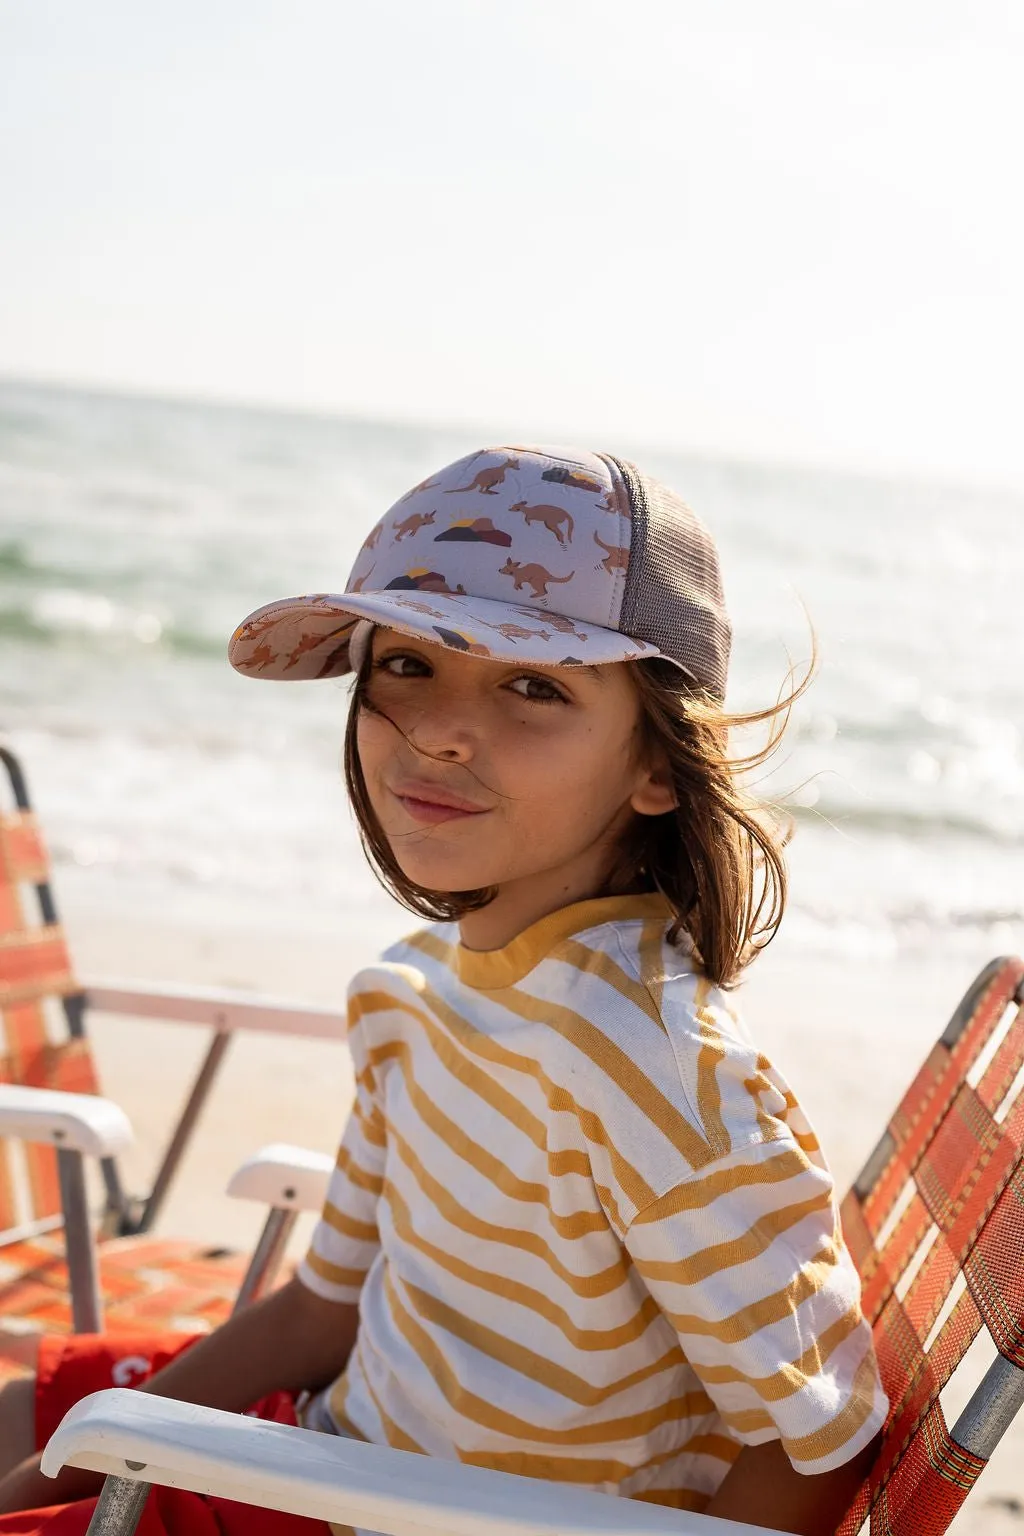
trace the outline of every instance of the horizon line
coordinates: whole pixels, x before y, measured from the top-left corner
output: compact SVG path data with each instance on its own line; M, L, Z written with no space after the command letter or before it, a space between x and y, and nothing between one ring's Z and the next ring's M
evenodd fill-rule
M264 397L247 397L152 385L119 384L102 381L0 370L0 388L11 386L58 394L91 396L119 403L221 410L322 422L338 422L450 435L461 431L493 434L494 426L465 416L444 421L437 418L363 413L349 407L290 402ZM907 485L926 490L981 492L1018 499L1024 496L1024 483L1002 477L989 479L979 472L969 473L916 466L865 462L857 466L837 457L775 457L738 448L728 450L715 446L682 445L649 439L642 442L627 431L623 439L643 452L663 454L711 465L745 467L806 476L832 476L852 481ZM553 429L546 442L572 442L580 434Z

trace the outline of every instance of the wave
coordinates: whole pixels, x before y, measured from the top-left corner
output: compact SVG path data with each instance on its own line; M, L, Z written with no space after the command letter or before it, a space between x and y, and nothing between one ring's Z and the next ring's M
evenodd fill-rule
M147 568L140 563L139 568L125 567L115 572L98 568L92 571L79 565L63 564L39 558L20 540L0 541L0 595L4 586L15 587L15 597L27 587L63 591L81 590L87 593L104 592L113 584L121 584L127 592L133 590L140 574L145 574Z
M999 827L989 820L961 811L919 813L880 806L867 809L829 808L819 805L813 808L789 807L798 825L841 832L863 832L920 842L934 843L937 838L960 837L979 840L1005 848L1024 847L1024 828Z
M42 574L42 570L30 557L24 545L16 541L11 541L0 544L0 576L6 575L22 578Z
M47 649L59 649L73 642L76 652L92 647L98 652L129 646L149 650L160 650L195 659L214 658L223 663L227 636L185 629L150 611L130 609L98 594L50 589L34 602L0 606L0 640Z

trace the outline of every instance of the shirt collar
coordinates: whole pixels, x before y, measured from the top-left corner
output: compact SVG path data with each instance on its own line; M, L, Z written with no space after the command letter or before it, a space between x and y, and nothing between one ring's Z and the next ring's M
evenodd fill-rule
M666 922L674 915L670 904L660 892L595 898L575 903L547 915L531 925L500 949L485 951L470 950L460 943L455 946L455 968L461 982L475 989L490 990L515 985L563 941L572 935L609 922L663 918Z

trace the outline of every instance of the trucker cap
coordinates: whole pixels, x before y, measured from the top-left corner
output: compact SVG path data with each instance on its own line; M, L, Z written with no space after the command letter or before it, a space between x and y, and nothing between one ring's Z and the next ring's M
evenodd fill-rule
M388 510L365 539L343 591L285 598L256 610L236 629L229 646L230 663L243 674L280 681L342 676L359 663L359 642L374 624L483 658L555 666L592 665L662 656L684 671L698 687L720 703L725 696L731 635L717 551L709 531L677 495L624 459L586 450L504 446L471 453L422 480Z

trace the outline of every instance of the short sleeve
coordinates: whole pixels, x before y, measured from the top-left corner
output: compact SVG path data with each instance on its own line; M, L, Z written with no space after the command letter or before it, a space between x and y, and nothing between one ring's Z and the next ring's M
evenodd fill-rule
M346 1303L357 1303L365 1279L380 1246L377 1222L377 1206L383 1183L385 1147L384 1120L374 1094L372 1073L366 1068L357 1076L356 1097L340 1146L320 1219L314 1230L310 1246L298 1270L298 1277L309 1289L326 1299Z
M780 1439L796 1471L816 1475L843 1465L869 1443L884 1422L888 1404L880 1384L871 1333L861 1313L859 1277L842 1240L831 1175L792 1139L747 1144L686 1177L635 1216L624 1239L640 1276L678 1336L683 1351L734 1438L747 1445Z

